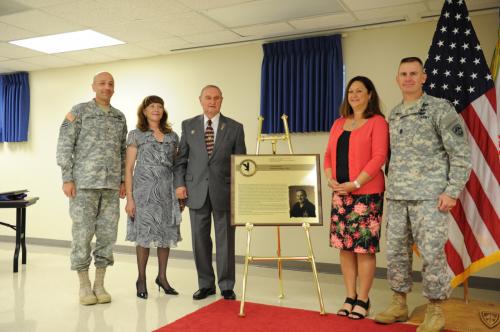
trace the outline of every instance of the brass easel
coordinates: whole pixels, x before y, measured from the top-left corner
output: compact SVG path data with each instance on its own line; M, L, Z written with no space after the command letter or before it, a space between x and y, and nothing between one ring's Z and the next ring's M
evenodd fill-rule
M320 314L325 315L324 305L316 267L314 255L309 231L310 225L309 223L303 223L302 226L305 230L308 246L308 256L297 256L293 257L289 256L281 256L280 226L277 226L277 256L265 257L258 257L250 256L251 234L254 226L250 223L246 223L247 235L247 241L243 280L243 285L242 298L240 304L240 309L239 316L245 317L244 308L246 293L246 289L248 270L248 266L250 262L259 261L277 261L279 286L280 290L279 299L284 298L283 282L282 277L282 268L284 260L291 261L306 261L310 262L314 276L317 294L320 306ZM293 154L286 114L280 117L282 118L284 124L285 134L262 134L262 125L264 118L259 115L258 133L257 138L256 155L259 155L260 141L271 141L273 154L276 154L276 145L278 140L288 141L289 153Z
M289 149L289 153L293 155L293 150L292 148L288 125L287 120L287 115L283 114L281 117L284 125L285 133L283 134L262 134L262 125L264 118L261 116L258 117L258 131L257 138L256 155L259 155L260 141L271 141L273 154L276 154L276 145L278 140L287 141Z

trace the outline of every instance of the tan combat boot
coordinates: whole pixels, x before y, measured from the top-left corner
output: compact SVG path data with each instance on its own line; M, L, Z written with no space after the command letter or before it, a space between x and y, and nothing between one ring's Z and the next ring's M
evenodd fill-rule
M97 302L101 304L103 303L107 303L111 302L111 295L105 290L104 285L104 275L105 277L106 268L96 268L95 280L93 288L93 290L97 298Z
M424 320L421 325L417 328L416 332L434 332L443 331L445 324L445 319L443 311L441 307L440 302L430 302L427 306Z
M80 283L79 296L79 300L80 304L85 305L93 305L97 303L97 299L93 291L92 292L88 271L78 271L78 275Z
M395 292L391 303L389 307L384 311L377 314L374 319L377 323L388 324L396 322L403 322L408 320L408 307L406 303L406 294L400 293Z

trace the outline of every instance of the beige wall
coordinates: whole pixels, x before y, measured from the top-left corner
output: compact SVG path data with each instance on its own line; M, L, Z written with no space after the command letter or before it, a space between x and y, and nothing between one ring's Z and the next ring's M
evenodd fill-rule
M66 240L70 239L71 222L68 213L68 203L61 190L60 171L55 162L56 143L59 125L73 104L93 98L90 85L93 74L102 70L110 71L115 76L116 90L112 104L126 113L129 129L134 128L136 107L143 97L149 94L157 94L164 97L174 129L180 134L181 120L201 113L197 98L201 86L210 83L219 85L224 93L223 113L243 123L245 128L248 153L254 153L260 100L260 69L262 58L261 44L255 44L204 50L145 59L130 60L104 64L34 72L30 74L31 90L31 110L29 142L20 144L0 144L0 190L7 189L28 188L32 195L39 196L41 201L28 209L28 237ZM400 93L394 81L398 61L405 56L416 55L425 59L436 24L436 21L417 24L369 29L348 32L343 41L343 48L347 79L359 74L372 78L384 103L386 111L400 99ZM323 185L323 201L324 227L313 227L312 236L317 262L338 263L338 252L328 246L329 190ZM498 17L495 13L471 18L488 61L492 55L497 36ZM328 134L296 134L292 136L295 153L317 153L323 155ZM302 255L307 251L303 231L297 228L282 228L283 255ZM259 255L273 255L276 247L275 229L262 227L255 230L253 253ZM181 229L184 239L177 249L191 251L190 229L187 211ZM238 229L236 250L239 255L244 255L246 235L243 229ZM120 222L118 244L133 245L124 241L126 220L123 212ZM482 271L480 275L494 277L500 276L500 265ZM0 210L0 220L13 219L15 213ZM378 266L386 267L384 248L378 258ZM13 235L7 228L0 228L0 235ZM269 152L269 147L264 146L261 153ZM281 146L278 151L286 152L285 147Z

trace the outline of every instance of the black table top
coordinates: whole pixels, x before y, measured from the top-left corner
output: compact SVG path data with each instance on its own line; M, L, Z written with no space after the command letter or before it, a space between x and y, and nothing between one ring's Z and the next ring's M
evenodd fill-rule
M20 200L0 201L0 208L21 208L29 206L35 204L39 198L40 197L27 197L24 199Z

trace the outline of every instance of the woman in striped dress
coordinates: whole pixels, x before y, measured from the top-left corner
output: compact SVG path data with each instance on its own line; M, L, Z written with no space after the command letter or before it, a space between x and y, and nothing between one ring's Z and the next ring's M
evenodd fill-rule
M181 239L180 232L181 213L173 185L173 177L172 168L179 141L178 136L171 128L167 121L168 115L165 109L163 100L157 96L147 96L139 106L137 114L138 118L137 128L129 132L127 143L125 182L127 196L126 211L128 216L126 240L135 242L138 268L138 278L136 284L137 296L146 299L148 295L146 284L146 267L151 247L157 247L158 265L158 276L154 282L168 294L176 295L178 294L167 281L166 271L170 247L175 247Z

